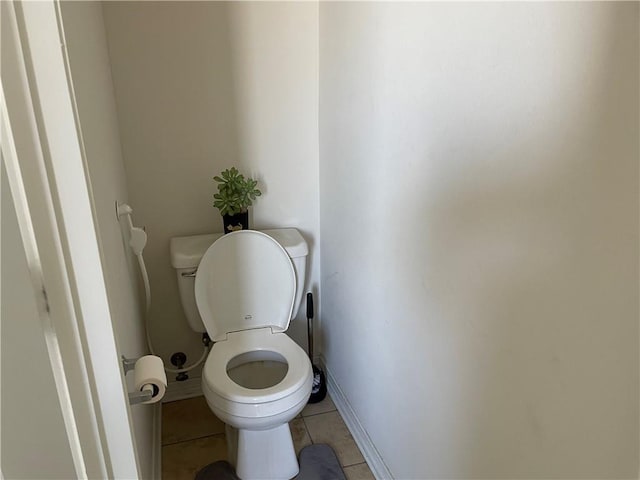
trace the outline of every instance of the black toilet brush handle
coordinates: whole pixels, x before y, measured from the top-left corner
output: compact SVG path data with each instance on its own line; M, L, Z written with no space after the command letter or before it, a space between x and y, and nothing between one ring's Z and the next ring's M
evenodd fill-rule
M310 361L313 362L313 325L312 325L314 314L313 300L313 296L311 292L308 292L306 296L306 311L308 331L308 348Z
M313 294L309 291L306 296L306 311L307 311L306 315L308 319L313 319L314 315Z

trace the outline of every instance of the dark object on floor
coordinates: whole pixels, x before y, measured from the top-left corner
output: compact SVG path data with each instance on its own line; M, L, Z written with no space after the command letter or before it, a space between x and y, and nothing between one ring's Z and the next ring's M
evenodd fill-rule
M195 476L195 480L241 480L236 475L232 466L226 461L221 460L210 464L202 468Z
M313 296L311 292L308 292L306 296L306 308L308 332L308 341L309 359L312 364L313 374L313 378L312 389L308 403L311 404L317 403L323 400L327 393L326 381L324 373L320 368L313 364L313 321L314 313Z
M299 456L300 471L295 480L346 480L346 478L335 453L329 445L323 444L313 444L302 449Z
M317 403L323 400L326 396L327 392L326 381L324 373L320 368L315 365L312 365L313 373L313 377L312 390L308 403L311 404Z
M299 456L300 471L294 480L346 480L346 478L335 453L329 445L323 444L313 444L302 449ZM195 480L239 480L230 464L225 461L218 461L204 467L196 475Z

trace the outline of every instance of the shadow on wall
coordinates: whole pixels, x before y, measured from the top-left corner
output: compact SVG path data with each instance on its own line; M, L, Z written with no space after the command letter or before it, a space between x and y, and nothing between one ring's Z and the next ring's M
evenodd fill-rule
M172 353L181 350L187 352L189 364L201 355L200 336L190 330L180 306L174 270L169 263L169 239L174 236L222 231L222 222L212 205L213 184L211 177L240 156L235 101L237 96L234 85L228 18L229 3L223 2L106 2L103 7L107 30L128 186L136 223L147 226L148 243L144 253L152 288L151 337L155 347L168 365Z
M638 65L622 63L621 51L628 47L629 17L620 9L606 12L594 33L600 44L592 45L585 33L583 45L562 45L562 30L551 27L550 43L558 40L557 48L575 49L585 63L576 63L571 77L542 76L547 96L523 98L521 88L505 92L496 110L459 110L453 122L465 128L423 160L447 163L435 176L423 175L417 183L426 186L416 214L414 235L422 239L426 262L418 272L409 245L399 248L401 263L414 274L396 276L397 281L422 279L422 291L430 317L430 343L441 356L438 362L427 352L426 370L433 364L449 372L450 381L432 383L425 406L433 417L455 415L440 441L443 457L454 451L458 478L609 478L635 475L633 459L638 457L638 195ZM473 97L483 95L470 78L460 101L473 105ZM489 136L519 129L518 144ZM552 72L567 68L551 60L544 65ZM415 291L415 283L399 287ZM459 130L452 124L441 129Z
M317 9L307 4L279 2L105 2L103 6L130 198L137 224L146 226L149 239L145 252L153 294L151 310L151 327L153 344L167 363L174 351L186 351L189 362L199 357L201 350L200 337L189 330L180 305L175 275L169 260L170 237L222 231L222 218L212 205L215 188L212 177L228 167L236 166L245 174L259 179L263 194L250 212L252 228L299 226L308 241L312 240L317 223L317 186L317 172L308 180L309 165L317 167L317 129L311 130L309 117L315 110L307 105L316 98L309 94L318 75L313 66L317 56L305 51L313 46L308 37L314 31L307 26L317 24Z
M226 22L228 26L232 81L236 89L233 102L237 144L235 158L240 169L258 180L263 194L250 210L250 225L256 229L296 227L307 242L309 250L305 287L317 297L318 291L316 272L319 253L315 238L317 234L317 170L318 166L317 137L317 7L310 3L280 2L246 3L237 2L226 9ZM307 342L305 315L305 304L303 300L296 318L292 319L287 334L306 350Z

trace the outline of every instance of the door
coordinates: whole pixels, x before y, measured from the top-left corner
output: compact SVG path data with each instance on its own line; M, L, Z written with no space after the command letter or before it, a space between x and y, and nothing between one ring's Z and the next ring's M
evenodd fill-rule
M0 187L2 206L2 316L0 324L0 464L3 476L9 478L139 478L129 412L128 401L111 321L83 160L69 87L57 3L49 2L1 2L1 125L2 129Z

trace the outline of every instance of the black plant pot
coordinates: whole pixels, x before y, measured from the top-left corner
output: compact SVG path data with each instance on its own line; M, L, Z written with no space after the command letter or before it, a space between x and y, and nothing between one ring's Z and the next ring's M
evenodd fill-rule
M224 229L224 233L230 233L234 231L240 230L249 229L248 211L232 215L224 215L223 218Z

